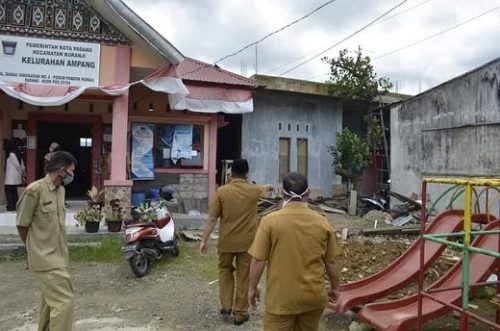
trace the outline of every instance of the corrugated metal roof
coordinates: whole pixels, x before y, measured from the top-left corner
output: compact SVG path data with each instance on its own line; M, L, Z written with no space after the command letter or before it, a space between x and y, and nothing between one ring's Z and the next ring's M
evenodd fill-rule
M247 78L225 70L213 65L190 58L186 57L184 61L180 63L176 66L177 74L182 80L202 82L243 86L252 88L256 88L260 86L258 82L252 79Z

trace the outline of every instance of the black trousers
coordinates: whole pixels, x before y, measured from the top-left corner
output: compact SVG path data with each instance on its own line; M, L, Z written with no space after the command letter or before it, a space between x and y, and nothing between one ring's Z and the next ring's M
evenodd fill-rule
M7 211L15 211L17 202L18 200L18 194L17 189L18 185L5 185L5 191L7 203Z

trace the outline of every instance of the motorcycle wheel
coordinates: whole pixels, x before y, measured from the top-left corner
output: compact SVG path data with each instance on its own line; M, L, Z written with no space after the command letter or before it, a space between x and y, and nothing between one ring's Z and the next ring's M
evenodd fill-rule
M142 254L135 254L129 259L129 263L132 270L134 274L138 277L142 277L146 275L149 271L151 265L149 260Z

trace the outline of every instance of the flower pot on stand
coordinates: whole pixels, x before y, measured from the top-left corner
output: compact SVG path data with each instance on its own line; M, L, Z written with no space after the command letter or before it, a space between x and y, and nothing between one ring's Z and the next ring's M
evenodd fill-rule
M122 227L122 221L120 220L106 220L108 231L109 232L120 232Z
M89 233L94 233L98 232L99 228L99 223L101 222L86 222L85 225L85 231Z

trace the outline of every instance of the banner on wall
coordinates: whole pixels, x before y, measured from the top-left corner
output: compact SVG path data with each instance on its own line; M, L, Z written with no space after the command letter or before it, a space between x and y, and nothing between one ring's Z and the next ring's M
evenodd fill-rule
M0 35L0 80L7 82L25 83L88 87L99 87L99 72L100 44L68 41L22 37L10 35Z
M131 174L132 180L154 180L154 156L153 152L154 134L154 124L132 124L132 133Z
M172 146L171 151L171 158L174 163L176 163L178 159L191 159L192 157L193 125L176 125L174 131Z

